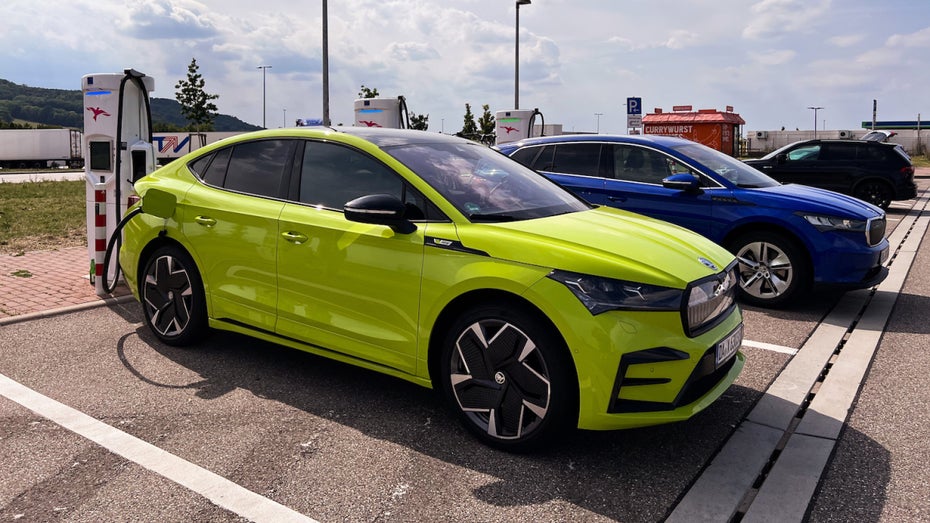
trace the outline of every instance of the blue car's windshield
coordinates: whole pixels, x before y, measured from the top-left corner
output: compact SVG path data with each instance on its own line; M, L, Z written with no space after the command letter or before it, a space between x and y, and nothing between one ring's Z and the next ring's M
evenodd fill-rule
M674 146L673 149L686 157L688 157L710 169L736 186L743 188L760 188L778 186L780 183L752 167L726 154L697 143L688 143Z
M412 170L472 221L510 221L536 218L590 209L589 205L540 175L494 150L477 144L418 143L407 145L384 147L384 150Z

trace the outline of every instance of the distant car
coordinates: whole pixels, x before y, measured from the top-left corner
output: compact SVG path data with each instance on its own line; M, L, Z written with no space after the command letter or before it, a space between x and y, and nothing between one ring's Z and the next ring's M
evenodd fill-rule
M761 306L779 306L799 301L812 286L836 286L851 289L868 287L883 281L888 271L882 265L888 255L888 242L885 238L886 216L881 209L852 197L800 185L782 185L738 160L700 144L682 138L651 136L568 135L529 139L498 147L502 152L540 172L593 203L607 205L666 220L698 232L735 253L739 261L741 296L744 302Z
M897 133L893 131L883 130L872 130L864 135L859 139L869 141L885 142L889 139L897 135Z
M670 224L615 209L596 208L491 148L464 139L422 131L350 127L304 127L243 134L208 145L135 182L142 203L132 209L119 259L127 283L141 303L147 328L164 344L190 345L211 328L232 331L342 361L438 390L467 429L487 444L510 450L526 450L575 427L602 430L637 427L684 420L703 410L728 389L743 367L741 314L736 299L736 261L732 254L700 236Z
M823 188L853 196L887 210L892 201L913 199L918 194L914 178L914 168L908 155L900 145L870 140L809 140L789 144L759 159L745 161L750 165L782 183L794 183Z

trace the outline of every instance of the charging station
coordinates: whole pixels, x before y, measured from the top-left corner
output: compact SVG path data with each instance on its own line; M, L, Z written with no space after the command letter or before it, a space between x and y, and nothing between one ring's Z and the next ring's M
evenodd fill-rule
M496 138L496 145L518 141L527 138L532 137L532 133L535 123L535 119L539 115L543 123L541 129L544 128L544 118L542 114L538 109L526 110L507 110L497 111L495 115L495 119L497 127Z
M404 129L410 127L405 98L401 95L396 98L376 98L358 99L354 101L355 127L378 127L398 129Z
M117 267L104 268L105 252L109 241L135 195L133 182L155 170L155 154L153 142L149 93L154 90L154 79L132 69L127 69L122 73L87 74L81 79L84 107L84 149L87 204L87 231L91 281L95 286L98 296L106 295L105 278L116 279Z

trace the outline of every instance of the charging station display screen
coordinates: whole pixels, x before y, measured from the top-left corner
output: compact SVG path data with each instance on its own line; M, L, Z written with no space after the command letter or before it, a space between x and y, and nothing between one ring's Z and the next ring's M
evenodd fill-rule
M108 171L112 170L111 161L111 157L110 142L106 141L92 141L89 143L90 153L90 170L97 170Z

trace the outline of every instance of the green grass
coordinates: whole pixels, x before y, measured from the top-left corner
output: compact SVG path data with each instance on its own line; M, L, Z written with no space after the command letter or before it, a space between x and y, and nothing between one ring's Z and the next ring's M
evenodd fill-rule
M86 183L82 181L45 181L24 183L0 183L0 252L9 253L19 253L35 250L44 250L81 245L86 245Z

